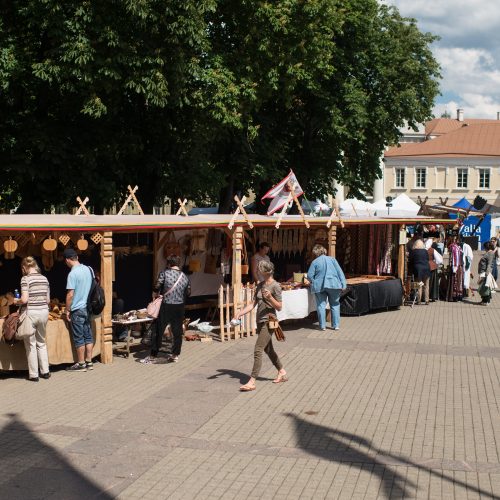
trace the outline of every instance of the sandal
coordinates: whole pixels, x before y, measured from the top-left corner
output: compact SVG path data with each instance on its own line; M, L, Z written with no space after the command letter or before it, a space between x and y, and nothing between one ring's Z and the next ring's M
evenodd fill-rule
M256 386L254 385L246 384L242 386L241 386L239 390L242 392L248 392L252 391L256 389Z
M277 378L273 380L273 383L277 384L282 383L288 381L288 378L287 373L283 373L285 374L279 374Z

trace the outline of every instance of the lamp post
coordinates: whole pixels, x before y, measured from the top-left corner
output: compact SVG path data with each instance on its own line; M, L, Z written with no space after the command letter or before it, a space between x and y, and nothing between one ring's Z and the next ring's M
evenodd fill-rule
M387 196L386 199L387 214L389 217L390 208L394 205L392 204L393 198L391 196Z

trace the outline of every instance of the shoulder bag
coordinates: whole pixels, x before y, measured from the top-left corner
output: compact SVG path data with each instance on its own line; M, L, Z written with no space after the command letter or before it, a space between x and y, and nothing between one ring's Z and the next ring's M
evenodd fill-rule
M146 309L148 315L152 318L157 319L159 315L159 313L164 296L168 295L176 288L180 281L182 277L183 273L181 271L177 280L174 284L164 295L160 295L151 302L148 305Z
M268 314L268 321L267 325L270 332L275 334L275 337L277 341L285 341L286 339L283 331L276 316L272 314Z
M35 333L35 329L33 324L26 310L24 310L19 317L19 321L15 336L16 340L21 340L29 337Z

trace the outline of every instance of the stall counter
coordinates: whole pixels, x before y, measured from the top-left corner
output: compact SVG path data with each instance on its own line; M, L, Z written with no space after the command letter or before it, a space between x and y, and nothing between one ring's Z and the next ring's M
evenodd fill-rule
M48 351L49 365L56 365L66 363L73 363L77 361L76 353L67 324L63 319L48 321L47 327L46 342ZM18 340L12 347L0 340L0 370L28 370L26 351L25 353L24 342ZM100 354L101 346L101 317L95 317L91 323L95 342L93 351L93 355L96 356ZM0 320L0 333L4 321Z

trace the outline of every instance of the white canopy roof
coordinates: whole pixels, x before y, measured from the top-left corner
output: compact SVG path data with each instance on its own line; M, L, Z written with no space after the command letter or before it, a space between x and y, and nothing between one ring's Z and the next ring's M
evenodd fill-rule
M385 199L379 200L372 205L372 209L375 211L377 216L392 217L412 217L417 215L420 209L419 205L409 198L406 194L402 193L392 201L392 207L389 207L389 216L387 213L388 208L386 205L387 203Z
M347 199L340 203L339 207L342 215L368 216L374 216L374 211L371 203L362 200L354 199Z

